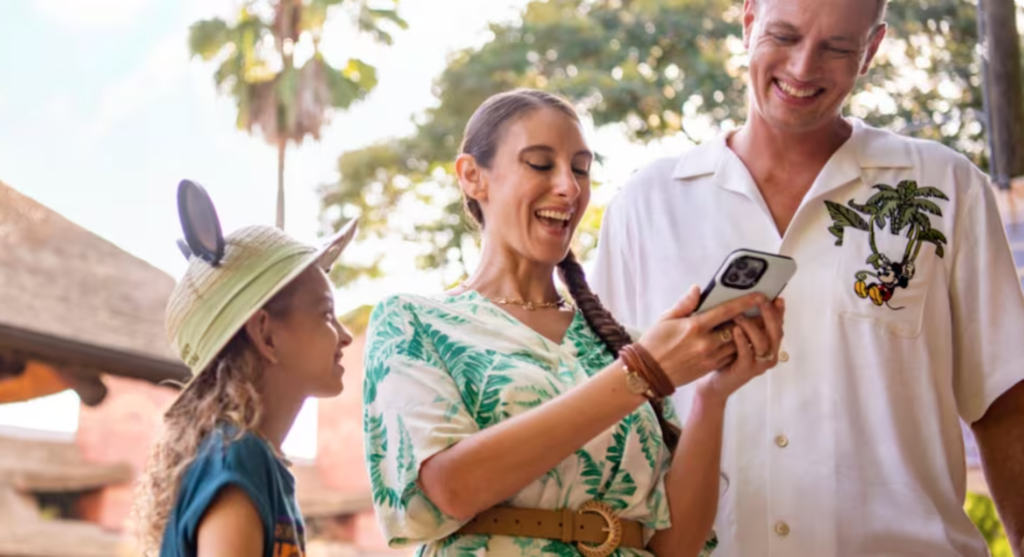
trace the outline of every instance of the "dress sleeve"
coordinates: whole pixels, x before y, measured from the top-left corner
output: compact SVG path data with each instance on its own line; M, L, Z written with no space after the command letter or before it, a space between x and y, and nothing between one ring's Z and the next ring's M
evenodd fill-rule
M418 485L419 467L431 457L477 432L480 428L467 409L461 391L447 369L434 343L436 332L418 318L415 302L399 297L392 297L379 304L373 312L368 329L365 355L364 408L364 437L366 460L373 493L373 502L379 524L391 548L418 545L445 538L466 524L442 513L428 498Z

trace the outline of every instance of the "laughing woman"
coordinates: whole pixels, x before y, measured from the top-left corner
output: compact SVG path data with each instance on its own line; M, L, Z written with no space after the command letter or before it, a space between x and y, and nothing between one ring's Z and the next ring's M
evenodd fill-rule
M560 98L539 91L519 90L490 97L469 121L456 169L468 212L482 230L484 248L480 265L461 287L432 296L394 295L375 308L368 335L364 405L367 461L379 523L392 547L419 546L420 555L698 555L714 547L712 528L720 488L719 463L724 410L729 394L771 367L782 336L782 305L753 295L693 316L700 293L694 288L653 327L634 341L591 293L569 243L590 199L589 171L593 159L574 109ZM680 431L668 397L676 387L699 380L698 394L684 430ZM572 301L561 298L554 281L556 268L568 288ZM758 305L765 319L756 323L740 314Z

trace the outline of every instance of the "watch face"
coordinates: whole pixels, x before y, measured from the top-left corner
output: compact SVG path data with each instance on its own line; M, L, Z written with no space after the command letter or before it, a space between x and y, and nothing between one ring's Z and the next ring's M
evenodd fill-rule
M650 388L649 383L635 372L627 370L626 376L627 378L627 386L632 393L637 394L645 395Z

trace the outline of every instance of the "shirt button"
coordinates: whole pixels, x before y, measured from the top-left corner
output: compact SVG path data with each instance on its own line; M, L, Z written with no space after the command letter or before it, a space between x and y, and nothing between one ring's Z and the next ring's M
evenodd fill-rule
M783 351L781 353L780 351L778 358L780 362L784 363L789 361L790 357L788 353L789 352Z
M775 438L775 443L778 447L783 448L787 447L789 443L788 438L784 435L779 434Z
M775 532L778 536L783 537L787 536L790 532L790 528L788 524L783 521L779 521L781 522L776 523L774 528Z

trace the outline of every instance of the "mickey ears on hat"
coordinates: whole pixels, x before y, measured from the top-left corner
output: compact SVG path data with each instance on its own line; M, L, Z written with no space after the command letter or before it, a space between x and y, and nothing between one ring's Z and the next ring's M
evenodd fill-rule
M224 255L225 243L217 214L211 199L205 190L198 184L189 180L183 180L179 183L177 198L179 216L184 234L184 241L179 239L177 244L187 259L193 256L198 257L213 266L217 266Z

